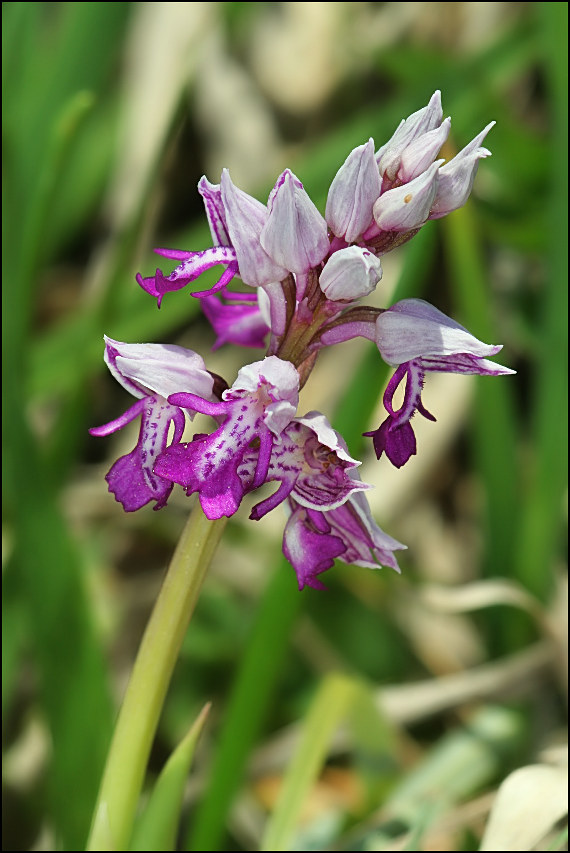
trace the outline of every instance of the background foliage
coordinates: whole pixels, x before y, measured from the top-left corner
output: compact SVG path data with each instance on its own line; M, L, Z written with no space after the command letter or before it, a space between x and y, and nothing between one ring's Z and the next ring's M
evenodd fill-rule
M126 407L125 394L104 371L102 332L120 340L177 342L199 351L230 383L248 354L222 350L207 356L214 338L187 292L170 294L160 310L134 283L134 273L153 270L152 245L204 248L210 242L195 182L206 172L214 182L225 165L238 185L264 199L278 172L290 165L322 209L331 179L351 148L373 135L378 146L439 87L453 123L451 146L459 149L491 119L497 119L471 201L463 210L427 227L406 247L386 259L379 306L405 295L425 296L484 340L506 344L500 360L519 371L512 380L429 376L425 404L439 419L418 432L419 455L401 472L373 459L360 433L377 425L385 371L374 347L345 345L322 357L302 403L331 415L375 488L372 509L381 526L409 545L399 577L338 564L327 576L328 592L297 591L292 570L280 556L280 513L254 526L243 509L228 527L185 641L151 759L149 786L206 701L214 702L184 794L177 849L480 849L501 849L561 849L565 843L557 800L562 785L566 681L564 524L567 450L567 4L554 3L7 3L3 4L4 205L3 302L3 614L4 850L82 849L117 706L160 580L188 512L189 501L177 493L166 511L125 515L106 490L104 472L133 439L91 440L86 428L114 418ZM512 812L521 795L512 769L538 766L522 818ZM523 834L522 848L511 847L513 827Z

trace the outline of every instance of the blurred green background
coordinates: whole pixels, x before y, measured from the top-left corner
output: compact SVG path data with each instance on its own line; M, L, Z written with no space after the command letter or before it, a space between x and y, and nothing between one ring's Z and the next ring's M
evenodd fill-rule
M424 401L439 423L418 424L418 455L400 472L375 459L360 433L381 423L380 400L387 373L374 347L356 341L324 353L303 395L301 409L323 409L363 461L362 478L376 486L370 502L378 524L407 545L401 577L338 564L325 576L328 592L297 591L293 571L279 554L283 520L280 510L254 525L245 506L228 525L183 647L151 758L149 785L206 700L214 704L185 793L177 849L234 850L275 849L478 849L498 785L515 768L532 763L560 769L566 735L565 503L567 474L567 4L556 3L7 3L3 4L3 693L3 850L82 849L118 704L160 581L192 502L177 489L167 509L126 515L107 491L104 475L116 457L132 447L137 428L104 440L90 438L86 429L117 417L131 402L102 365L102 333L120 340L176 342L196 350L231 383L240 365L261 355L226 348L211 354L213 335L188 291L168 295L161 310L135 283L134 273L154 271L153 245L203 249L210 240L196 183L204 172L215 183L225 165L238 185L264 200L279 171L291 166L322 211L329 184L349 151L373 135L377 148L439 88L452 125L449 156L496 118L471 199L464 209L426 227L408 245L386 257L375 305L384 306L403 296L424 296L485 341L505 344L499 360L518 371L512 378L428 376ZM288 783L300 725L311 726L326 690L332 719L299 807L290 805L288 846L268 846L266 820ZM531 846L511 849L563 849L557 814ZM340 672L363 689L349 702L334 679ZM545 784L534 791L538 806L552 798Z

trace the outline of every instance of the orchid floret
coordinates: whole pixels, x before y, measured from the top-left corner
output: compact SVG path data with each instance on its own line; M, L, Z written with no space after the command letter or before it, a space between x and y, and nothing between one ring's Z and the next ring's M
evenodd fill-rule
M436 418L422 405L421 394L426 372L448 372L461 374L498 375L513 374L512 370L489 360L486 356L494 356L503 348L499 345L487 345L473 336L462 326L425 301L417 299L405 299L381 314L376 321L376 342L384 360L397 368L384 393L384 404L389 416L378 429L364 434L372 437L376 454L379 459L383 452L396 467L402 467L417 451L415 436L410 422L416 411L432 421ZM397 387L405 380L404 401L398 410L393 409L393 400Z
M223 169L221 179L221 194L229 236L235 251L241 279L245 284L256 287L281 279L287 274L287 270L266 252L261 241L261 234L269 216L266 206L234 185L227 169Z
M301 182L288 168L278 179L270 195L268 203L269 215L261 233L260 242L267 253L279 264L294 273L304 273L321 262L329 251L329 242L326 222L307 194Z
M451 160L443 165L439 171L437 190L430 213L430 219L440 218L464 205L470 195L478 168L480 160L492 155L489 150L481 146L482 141L495 124L495 122L490 122L481 133L477 136Z
M293 365L274 356L270 356L261 361L241 368L232 387L223 392L222 401L211 403L191 394L179 393L170 397L169 402L174 405L195 410L222 420L221 424L212 434L199 436L189 443L181 443L166 449L157 460L155 470L158 474L183 486L188 494L198 492L202 507L207 517L213 519L234 515L249 488L261 485L266 480L272 446L275 440L295 416L298 399L298 375ZM239 477L238 470L247 454L250 461L253 454L253 467L251 484Z
M168 444L171 423L175 426L170 441L173 446L181 440L185 425L185 416L181 409L168 403L166 398L177 390L186 389L206 399L213 399L214 378L205 368L204 360L195 352L173 345L147 344L127 344L105 337L105 360L113 376L132 394L139 399L123 416L105 425L91 429L90 433L95 436L108 435L122 428L137 417L142 416L138 441L133 451L115 462L106 477L110 490L127 511L135 511L154 499L156 510L164 506L173 487L173 481L156 473L154 467L159 454L165 450ZM196 410L189 409L188 414L192 418Z
M425 134L441 125L443 114L441 100L441 94L438 89L432 96L427 106L414 113L402 121L389 141L377 151L376 158L381 176L394 181L400 167L402 157L406 149Z
M417 229L427 221L437 189L439 167L443 161L436 161L425 171L411 181L401 186L389 190L381 195L374 205L373 213L376 224L381 231L409 231Z
M380 175L374 154L374 142L372 138L366 143L353 150L333 180L328 195L325 214L327 223L335 235L343 238L348 243L355 241L366 229L372 220L372 209L381 192L381 182Z
M320 288L329 300L351 302L368 295L375 289L382 276L382 268L380 260L369 251L357 246L352 246L339 250L332 255L325 265L319 277Z
M300 590L307 586L320 590L326 588L317 576L331 568L336 557L346 563L376 569L385 566L400 571L394 552L407 547L389 536L374 522L366 496L362 491L352 493L342 505L330 511L317 511L300 505L293 498L288 501L290 515L285 528L283 542L283 552L295 570Z

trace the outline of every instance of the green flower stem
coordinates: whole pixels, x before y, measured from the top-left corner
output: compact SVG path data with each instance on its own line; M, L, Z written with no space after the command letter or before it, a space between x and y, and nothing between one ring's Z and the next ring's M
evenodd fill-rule
M151 747L174 666L209 564L227 519L208 521L197 503L181 536L142 640L114 733L97 801L87 851L126 850L130 840L136 810Z

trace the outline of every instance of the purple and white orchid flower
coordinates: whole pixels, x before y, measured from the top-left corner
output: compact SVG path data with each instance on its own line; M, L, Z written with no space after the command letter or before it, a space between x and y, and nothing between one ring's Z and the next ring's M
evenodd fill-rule
M417 452L415 436L410 422L416 411L432 421L436 418L422 405L421 394L426 372L447 372L463 374L498 375L514 374L512 370L487 359L500 351L503 346L483 344L462 326L425 301L418 299L407 299L395 304L376 319L376 342L382 356L387 363L398 368L388 384L383 398L388 417L377 430L364 434L372 437L377 458L384 452L396 467L400 467ZM393 396L404 378L406 383L403 403L397 411L393 407Z
M350 457L340 436L331 426L324 415L318 412L311 412L303 417L294 419L274 442L266 479L281 482L278 490L271 496L254 507L250 516L253 520L258 520L289 496L305 507L319 511L335 509L347 500L353 492L366 490L370 487L352 476L352 470L362 463ZM251 478L252 469L244 466L239 473L247 478Z
M223 169L220 186L211 184L203 177L200 182L199 189L203 197L213 239L215 244L212 248L197 252L162 249L155 249L156 253L182 262L166 278L158 268L155 275L147 278L137 275L139 285L157 299L159 305L165 293L183 288L213 266L223 264L226 268L216 285L208 291L195 292L193 295L198 297L218 292L226 287L237 274L245 284L256 287L284 278L287 272L266 253L260 241L261 233L267 221L269 214L266 206L238 188L232 183L228 170Z
M331 568L336 557L347 563L375 569L385 566L400 571L394 552L407 547L389 536L374 522L366 496L361 492L355 492L339 507L326 511L319 511L301 505L293 499L289 499L288 506L291 512L284 531L283 552L296 571L299 589L308 586L317 589L326 588L316 576Z
M213 399L214 378L206 369L203 359L195 352L178 346L155 344L127 344L105 337L105 361L116 380L139 400L121 416L103 426L89 429L93 436L106 436L121 429L140 415L141 425L138 441L132 452L118 459L106 476L110 490L127 511L135 511L154 499L156 510L164 506L173 487L173 482L156 474L153 468L157 457L167 447L170 424L175 425L171 444L177 444L182 437L186 419L181 408L167 403L168 396L182 389L188 389L205 399ZM188 414L193 417L194 413L191 409Z
M298 400L299 378L293 364L270 355L263 360L241 368L232 387L223 392L221 401L212 402L192 393L175 393L168 399L172 405L207 414L223 422L211 435L196 435L193 441L174 445L166 449L156 461L155 472L166 479L182 484L188 494L198 492L203 510L208 518L213 519L234 515L246 491L261 485L267 478L274 441L295 417ZM245 482L237 473L247 455L248 460L254 460L251 482Z

